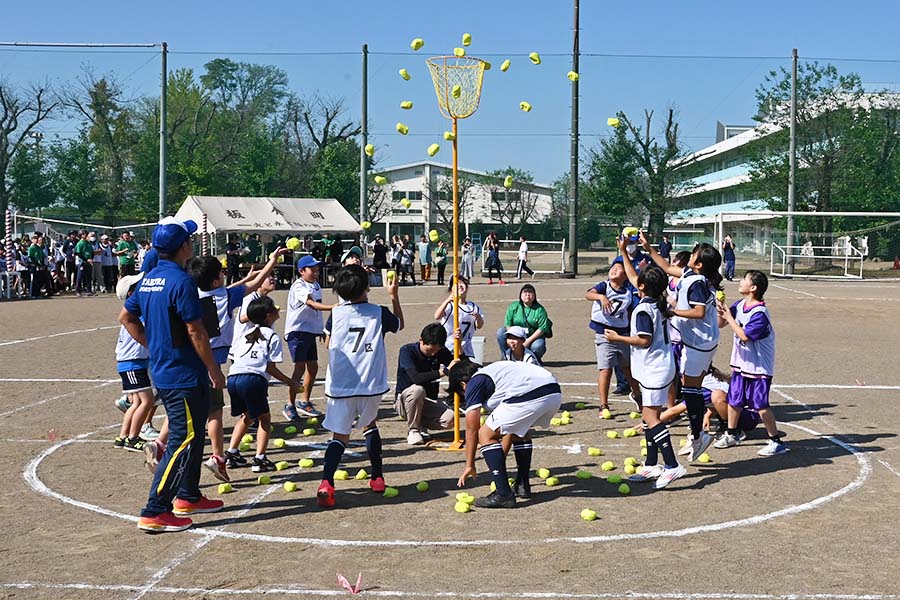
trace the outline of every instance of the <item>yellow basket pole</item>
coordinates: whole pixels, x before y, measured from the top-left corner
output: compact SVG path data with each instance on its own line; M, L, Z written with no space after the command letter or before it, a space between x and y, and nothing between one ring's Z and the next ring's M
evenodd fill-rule
M454 331L459 330L459 230L458 167L458 154L457 117L452 117L452 131L453 135L452 146L452 193L453 211L452 224L453 246L453 276L454 294L453 311ZM461 402L459 393L454 392L454 440L451 448L459 449L463 445L461 439L460 408ZM454 359L459 359L461 352L460 341L458 337L454 341Z

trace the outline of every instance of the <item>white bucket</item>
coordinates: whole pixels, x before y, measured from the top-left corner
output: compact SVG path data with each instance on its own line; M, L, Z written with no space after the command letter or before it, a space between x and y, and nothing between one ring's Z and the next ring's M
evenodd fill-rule
M484 356L485 336L473 336L472 341L472 345L474 356L474 361L478 364L484 364Z

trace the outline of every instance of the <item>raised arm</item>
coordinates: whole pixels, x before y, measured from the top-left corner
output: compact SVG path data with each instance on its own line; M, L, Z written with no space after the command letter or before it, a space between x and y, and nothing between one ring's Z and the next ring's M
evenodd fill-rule
M641 231L639 235L639 240L642 246L651 258L655 264L664 270L669 275L677 277L682 275L682 270L680 267L671 264L658 253L652 246L646 236L645 232Z
M620 254L623 260L623 267L629 281L635 289L637 289L638 283L638 274L627 253L627 239L622 236L618 243Z

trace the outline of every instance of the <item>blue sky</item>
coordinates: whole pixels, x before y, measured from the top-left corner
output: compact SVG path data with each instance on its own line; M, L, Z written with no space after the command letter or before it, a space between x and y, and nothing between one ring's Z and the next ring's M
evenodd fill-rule
M353 119L359 115L360 46L369 43L370 129L382 166L427 159L425 150L448 125L439 115L424 61L427 56L452 52L464 31L473 34L469 55L487 57L496 67L486 75L480 111L460 125L461 165L486 171L510 165L533 172L537 181L550 183L568 169L570 85L565 75L570 68L572 5L568 0L487 1L456 5L460 15L446 13L447 3L428 1L251 2L186 0L146 2L46 0L42 2L9 2L4 8L4 41L135 42L169 42L171 68L190 67L198 70L217 53L238 60L278 65L288 73L292 89L301 94L344 98ZM900 59L896 30L900 4L886 0L875 2L753 2L690 0L685 2L581 0L582 53L778 57L747 60L581 57L582 149L590 148L606 131L606 118L623 109L635 119L647 107L661 116L667 107L676 107L685 143L696 150L713 141L716 119L731 123L749 123L755 110L753 92L769 69L789 66L790 48L797 46L802 57ZM0 75L10 82L71 80L85 64L100 73L112 72L137 93L153 93L158 85L159 60L151 53L26 52L0 51ZM900 63L834 61L841 71L858 71L866 83L900 82ZM71 134L70 122L47 124L47 136ZM320 52L334 55L279 56L244 54L258 52ZM410 52L409 41L421 36L427 44L419 53ZM543 54L543 64L533 67L526 57L531 50ZM398 119L410 126L410 136L401 136L393 130ZM450 146L444 145L435 160L450 161ZM396 72L407 67L414 79L405 83ZM496 68L505 57L513 61L506 74ZM517 108L524 99L535 107L528 115ZM415 102L412 112L399 109L401 99Z

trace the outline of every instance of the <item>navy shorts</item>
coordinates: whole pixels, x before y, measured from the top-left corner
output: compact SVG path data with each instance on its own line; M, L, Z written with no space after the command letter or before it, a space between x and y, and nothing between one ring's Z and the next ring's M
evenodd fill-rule
M306 332L290 332L286 337L288 347L293 363L318 361L317 344L318 335Z
M151 383L147 369L135 369L124 371L119 373L122 381L122 389L124 393L134 393L151 389Z
M236 374L228 376L227 385L231 403L231 415L235 417L247 414L253 419L270 412L268 402L268 380L260 374Z

